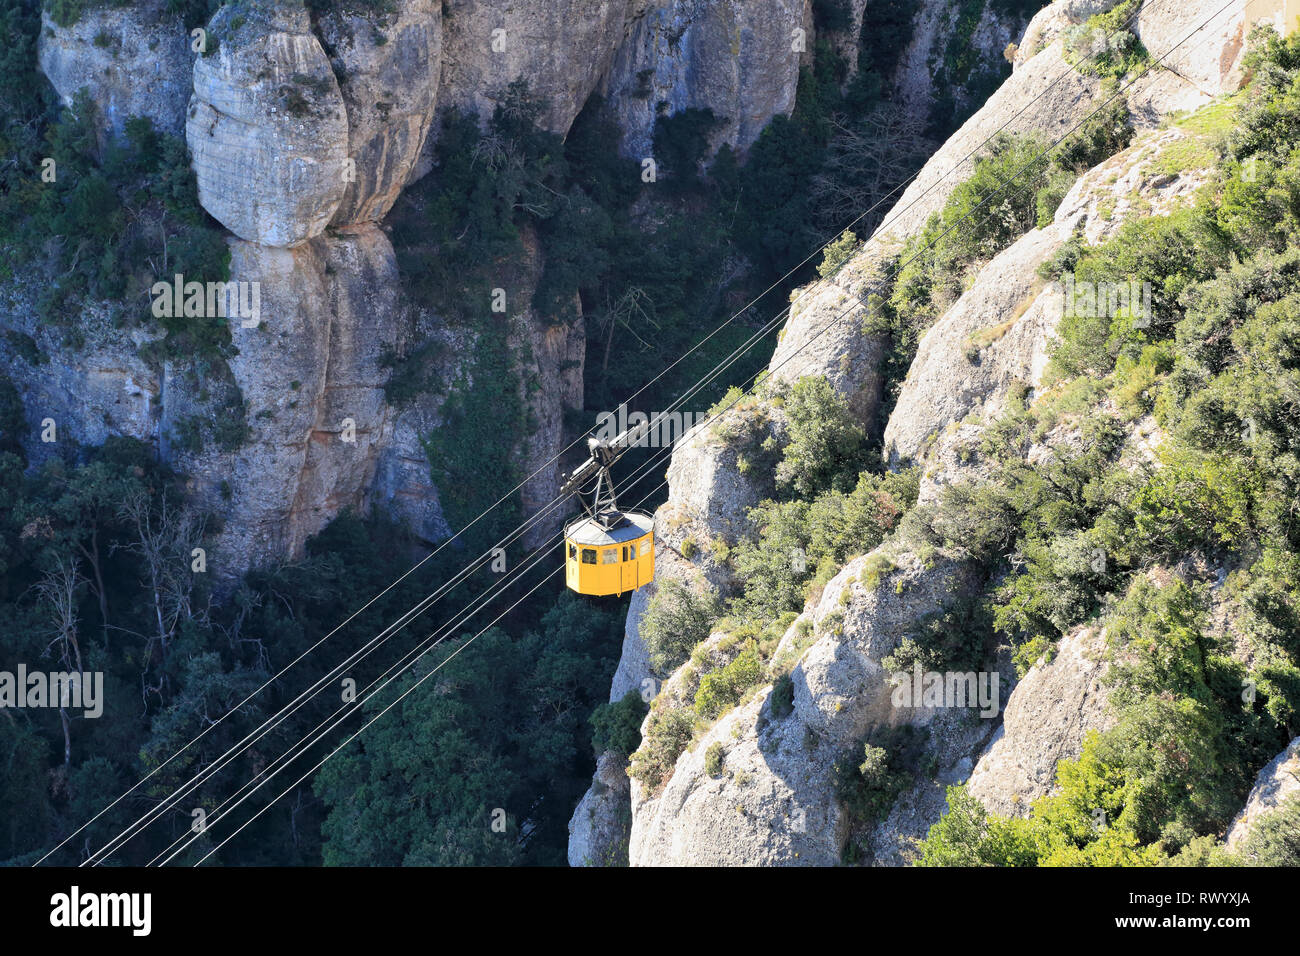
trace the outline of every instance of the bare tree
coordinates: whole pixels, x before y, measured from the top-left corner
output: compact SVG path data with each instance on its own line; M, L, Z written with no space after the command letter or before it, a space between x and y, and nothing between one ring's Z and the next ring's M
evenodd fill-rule
M205 521L188 508L174 506L165 495L156 507L147 491L138 489L125 498L119 507L119 517L134 527L136 535L132 542L114 545L114 550L123 550L141 558L153 615L154 633L148 637L142 675L143 680L151 665L154 648L158 647L160 662L164 665L171 643L183 622L197 617L193 604L194 580L190 565L192 551L202 541ZM161 693L168 683L164 666L158 685L146 689Z
M869 236L891 206L886 197L930 156L934 144L925 138L923 118L894 105L881 105L859 121L851 122L842 116L831 117L833 132L825 167L810 181L810 205L829 228L840 229L879 202L880 206L854 230L863 236Z
M41 601L49 607L54 627L54 638L47 647L47 654L53 651L65 671L73 671L80 677L84 672L78 637L79 620L77 610L79 592L88 580L79 572L76 558L59 553L35 587ZM60 701L59 709L64 739L64 764L67 769L71 762L70 719L65 701Z
M640 286L633 286L624 291L616 300L610 300L607 295L605 306L596 320L598 327L606 336L601 375L606 375L616 327L621 325L635 338L645 351L654 348L638 331L637 326L643 323L657 331L662 327L653 317L655 303Z
M234 595L232 604L235 609L235 614L231 624L227 626L215 620L209 622L212 627L225 635L228 644L232 650L237 651L246 645L253 645L256 661L254 666L266 670L270 669L270 654L261 638L244 637L243 628L245 622L253 612L263 605L263 593L244 585ZM292 606L288 613L293 617Z

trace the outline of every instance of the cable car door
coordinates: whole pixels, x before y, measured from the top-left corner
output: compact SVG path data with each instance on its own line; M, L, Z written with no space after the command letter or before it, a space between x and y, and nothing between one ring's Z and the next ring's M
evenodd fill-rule
M576 591L580 590L580 565L578 557L578 548L571 543L566 543L566 585Z
M638 579L636 555L637 544L633 543L622 546L621 577L621 588L623 592L635 590L638 586Z

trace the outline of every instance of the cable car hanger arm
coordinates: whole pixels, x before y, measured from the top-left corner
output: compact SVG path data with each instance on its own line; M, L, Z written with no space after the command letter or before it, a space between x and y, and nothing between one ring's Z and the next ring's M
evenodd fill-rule
M610 467L631 447L641 440L648 430L651 423L646 421L624 431L612 439L601 439L591 435L587 440L590 457L570 474L560 489L561 495L577 495L591 518L607 529L618 525L624 519L617 505L615 492L610 473ZM578 492L592 477L596 478L592 503L590 507Z
M587 481L607 471L622 455L629 448L642 439L649 429L650 423L646 421L624 431L611 439L602 439L592 436L587 438L590 457L569 475L560 490L563 495L576 494Z

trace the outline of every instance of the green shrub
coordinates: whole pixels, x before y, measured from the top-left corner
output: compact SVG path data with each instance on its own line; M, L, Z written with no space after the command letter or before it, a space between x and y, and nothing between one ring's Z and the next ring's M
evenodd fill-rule
M42 184L24 226L13 231L13 242L32 256L51 248L62 263L57 278L43 289L38 308L45 320L71 328L84 300L94 298L142 303L126 314L127 322L161 326L167 335L149 348L158 358L225 358L231 349L227 319L216 316L155 318L148 307L148 289L161 277L178 273L198 281L226 281L230 254L222 231L200 206L185 140L157 131L148 119L133 116L124 122L124 135L113 137L102 151L98 146L96 106L82 90L46 132L47 154L55 163L57 180Z
M1077 179L1077 175L1068 170L1052 169L1048 174L1042 186L1037 190L1035 198L1036 224L1040 229L1051 225L1061 202Z
M869 590L874 590L879 587L884 577L896 569L897 565L890 555L876 551L868 555L864 562L859 576L859 580L863 587Z
M592 740L593 751L598 755L610 750L622 757L627 757L636 750L640 743L640 727L648 710L648 706L637 691L629 690L620 701L599 705L588 719L593 729Z
M675 580L669 579L659 583L655 594L648 603L640 624L640 635L646 647L650 662L658 673L670 672L687 659L694 647L708 636L711 627L722 611L716 597L712 592L701 594Z
M906 725L876 731L863 743L861 751L844 755L835 764L837 797L857 824L870 824L878 822L886 816L897 798L911 783L919 767L928 737L928 731Z
M1097 166L1130 145L1134 134L1130 112L1123 96L1112 99L1087 118L1079 129L1065 138L1052 152L1052 165L1059 170L1080 174Z
M1212 550L1233 545L1243 539L1252 526L1252 501L1260 492L1259 477L1248 462L1230 456L1170 450L1162 453L1162 467L1155 472L1140 490L1133 504L1134 531L1140 544L1161 554L1173 555L1200 548Z
M1028 818L1002 818L987 813L979 802L962 787L950 787L947 793L949 809L919 844L918 866L1150 866L1165 859L1156 847L1142 847L1128 822L1124 801L1133 790L1120 771L1096 758L1094 737L1086 741L1079 761L1062 761L1057 771L1058 794L1035 801Z
M1037 861L1037 849L1026 827L1019 820L991 817L978 799L970 795L965 785L949 787L946 792L947 807L943 815L930 829L925 839L919 842L917 866L1033 866Z
M977 596L951 599L942 610L922 616L909 630L897 649L882 660L882 664L889 672L910 671L919 663L923 671L962 671L983 669L994 646L991 609L988 602Z
M705 755L705 771L710 777L717 778L723 774L725 752L721 742L714 742L707 749Z
M701 679L694 701L695 711L704 719L713 719L729 708L736 705L747 692L758 684L762 678L763 668L756 645L752 642L732 661L718 670L705 674Z
M1136 24L1135 17L1142 0L1126 0L1107 11L1093 16L1083 23L1067 30L1065 39L1067 58L1082 72L1098 76L1117 79L1142 68L1149 59L1149 55L1130 27Z
M81 17L86 10L91 9L97 5L93 0L46 0L45 8L49 13L51 18L58 26L66 28L75 24Z
M770 712L772 716L779 719L789 716L794 711L794 689L792 677L788 674L783 674L774 682L769 701Z
M1228 263L1227 249L1203 208L1185 209L1166 217L1143 217L1125 223L1113 239L1081 253L1073 268L1075 283L1089 283L1094 290L1111 286L1125 289L1150 283L1151 314L1142 322L1123 308L1112 316L1107 308L1083 308L1079 304L1062 317L1047 377L1067 377L1086 373L1108 375L1121 353L1136 360L1144 346L1169 334L1181 314L1179 299L1193 284L1210 278L1217 267Z
M865 461L865 432L855 420L843 398L822 377L801 379L795 383L784 406L789 422L789 440L776 472L778 488L799 498L810 498L820 492L834 488L845 491L855 483Z
M1118 724L1097 740L1096 757L1121 770L1133 786L1125 807L1133 832L1145 843L1161 841L1168 852L1178 852L1191 836L1219 832L1227 826L1250 790L1255 772L1283 746L1290 735L1252 707L1243 708L1242 691L1248 675L1243 665L1226 655L1221 639L1207 633L1204 597L1179 581L1161 588L1140 577L1133 582L1107 624L1115 660L1107 674Z
M662 708L651 712L645 737L640 747L632 756L628 774L632 777L642 782L651 793L657 792L670 775L678 757L687 747L693 736L695 719L693 712L687 709Z
M856 235L849 230L845 230L838 239L827 245L822 260L817 269L819 275L823 278L828 278L838 272L841 267L855 255L860 245L860 241Z
M772 618L783 612L801 611L811 589L825 583L850 555L873 550L886 536L916 500L920 472L914 468L882 475L862 472L851 494L830 490L811 501L765 502L750 510L748 517L756 535L741 540L731 551L731 563L744 586L743 594L733 603L732 611L743 617Z

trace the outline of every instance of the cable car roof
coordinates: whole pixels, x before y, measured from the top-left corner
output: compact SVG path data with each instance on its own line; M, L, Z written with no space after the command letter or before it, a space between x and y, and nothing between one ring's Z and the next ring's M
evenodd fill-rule
M653 518L648 515L637 512L623 512L623 521L617 527L607 530L590 517L584 517L573 522L565 527L565 538L574 543L582 545L605 546L623 543L640 538L650 532L653 526Z

